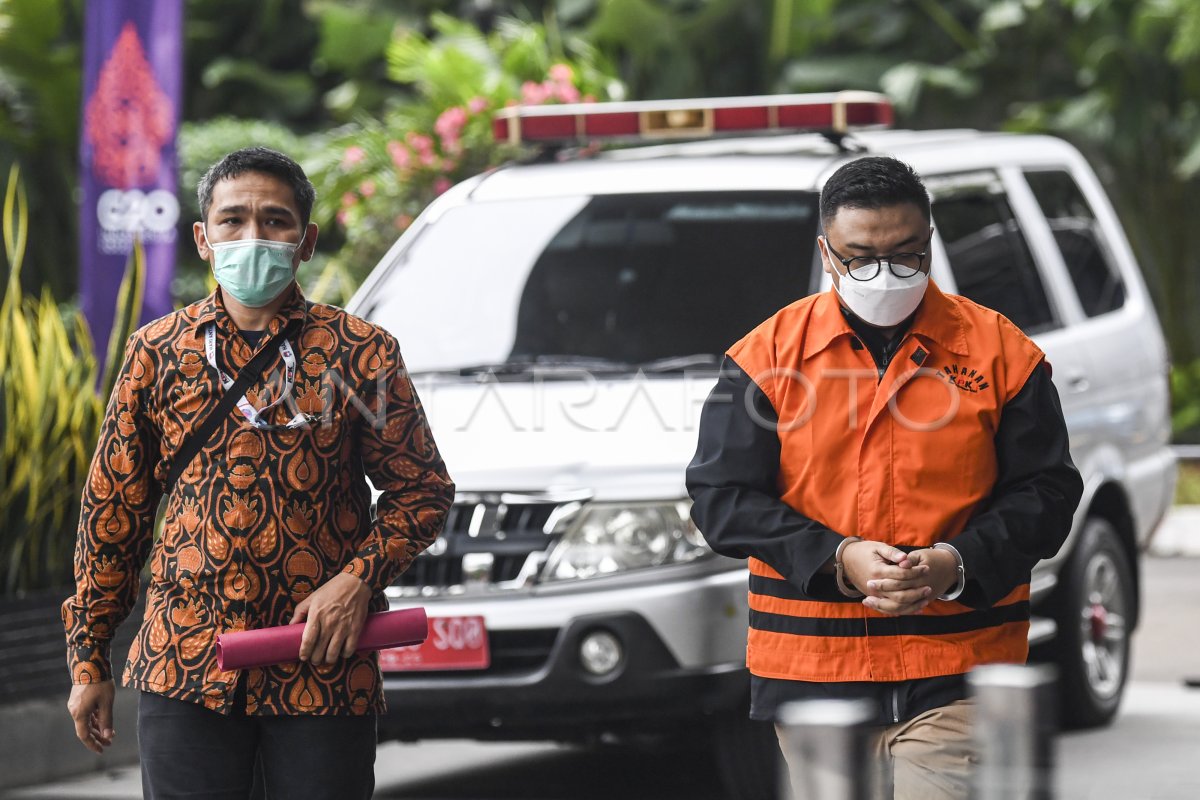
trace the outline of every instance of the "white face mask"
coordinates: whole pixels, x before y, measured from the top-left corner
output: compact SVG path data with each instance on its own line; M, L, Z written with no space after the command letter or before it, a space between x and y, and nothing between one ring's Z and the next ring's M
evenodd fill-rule
M888 263L884 262L876 276L867 281L860 281L839 273L839 280L835 287L842 300L853 313L868 323L880 327L889 327L897 325L916 311L923 298L929 283L928 273L921 272L909 278L898 278L892 272Z

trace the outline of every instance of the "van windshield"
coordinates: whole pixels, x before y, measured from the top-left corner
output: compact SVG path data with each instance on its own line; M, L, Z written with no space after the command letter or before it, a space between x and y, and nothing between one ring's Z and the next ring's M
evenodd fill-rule
M416 238L365 298L357 312L398 336L410 372L459 371L526 364L607 364L619 371L701 355L717 356L773 312L810 292L814 284L817 195L799 192L692 192L542 198L474 203L448 210Z

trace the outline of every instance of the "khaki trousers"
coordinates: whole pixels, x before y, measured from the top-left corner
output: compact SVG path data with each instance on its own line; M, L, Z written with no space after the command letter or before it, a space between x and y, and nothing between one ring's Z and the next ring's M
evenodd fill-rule
M969 797L972 772L978 760L971 737L971 726L974 710L972 700L963 700L929 711L905 722L872 730L867 736L875 770L875 775L866 776L869 789L867 795L874 800L965 800ZM804 766L796 761L797 755L789 752L781 728L777 726L781 746L786 760L794 797L804 797L799 777Z

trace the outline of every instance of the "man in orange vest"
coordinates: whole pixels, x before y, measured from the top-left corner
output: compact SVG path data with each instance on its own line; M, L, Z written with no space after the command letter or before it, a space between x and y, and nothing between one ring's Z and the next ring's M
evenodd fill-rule
M1030 573L1035 563L1056 553L1068 534L1083 484L1071 460L1062 409L1041 350L1007 319L962 297L944 294L930 279L931 206L924 186L910 166L890 157L863 157L838 168L821 192L818 246L834 289L787 305L731 347L702 415L697 452L686 473L694 520L716 553L749 560L751 718L770 720L785 702L815 698L864 698L877 710L873 749L882 767L878 798L967 798L973 755L965 675L978 664L1024 662L1027 656Z

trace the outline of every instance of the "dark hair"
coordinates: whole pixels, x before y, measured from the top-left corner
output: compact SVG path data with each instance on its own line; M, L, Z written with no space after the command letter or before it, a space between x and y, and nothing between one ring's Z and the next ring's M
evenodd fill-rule
M265 147L255 146L234 151L226 155L208 169L198 183L197 194L202 218L205 222L212 202L213 190L216 184L223 180L236 177L248 172L262 173L276 177L291 187L301 218L302 227L306 228L310 220L312 208L315 201L315 189L298 163L284 154Z
M911 166L895 158L884 156L868 156L853 160L836 170L826 183L820 194L820 213L822 225L827 225L842 207L876 209L908 203L918 207L928 222L931 218L929 197L923 183Z

